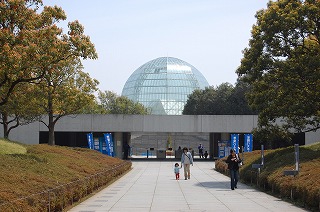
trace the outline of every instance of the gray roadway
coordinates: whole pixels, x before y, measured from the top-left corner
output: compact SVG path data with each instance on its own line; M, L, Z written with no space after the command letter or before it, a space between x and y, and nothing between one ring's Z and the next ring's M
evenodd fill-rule
M127 211L147 212L180 211L215 211L219 212L228 211L232 211L239 212L243 211L250 212L277 211L281 212L286 211L295 212L304 210L267 194L260 192L249 186L239 183L237 190L230 190L230 179L214 170L214 162L210 161L195 161L194 166L191 166L191 180L184 180L183 173L183 169L181 169L179 181L175 180L175 176L173 172L174 161L133 161L133 169L121 178L106 188L87 200L70 210L70 212L78 212Z

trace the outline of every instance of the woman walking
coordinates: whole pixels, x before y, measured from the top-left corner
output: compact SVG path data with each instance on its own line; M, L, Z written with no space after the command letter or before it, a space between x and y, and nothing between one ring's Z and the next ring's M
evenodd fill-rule
M184 146L183 151L181 158L181 168L183 164L184 170L184 172L185 180L190 179L190 165L193 165L193 159L191 153L189 152L187 147L185 147Z

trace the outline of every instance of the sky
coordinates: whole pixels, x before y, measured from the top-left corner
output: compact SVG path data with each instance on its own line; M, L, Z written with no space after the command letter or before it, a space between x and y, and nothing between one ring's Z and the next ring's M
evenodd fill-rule
M64 29L64 33L67 33L67 23L72 21L77 20L85 27L85 35L90 36L91 41L95 46L98 56L98 60L83 60L84 70L82 71L89 73L91 77L97 79L100 83L98 87L100 91L112 91L120 95L126 81L134 71L144 64L154 59L165 56L178 58L192 65L202 73L210 85L215 87L226 82L235 84L237 77L235 72L243 56L242 50L248 46L252 27L256 22L255 14L258 10L267 8L268 0L231 0L227 1L207 0L86 0L72 1L68 0L43 0L44 5L51 6L56 5L62 7L67 16L67 20L58 24Z

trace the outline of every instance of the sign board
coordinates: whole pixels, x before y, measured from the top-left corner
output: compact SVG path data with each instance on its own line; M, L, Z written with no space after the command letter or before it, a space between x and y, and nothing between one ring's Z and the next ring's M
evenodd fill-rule
M252 152L253 148L253 135L251 134L244 134L244 152Z
M106 146L106 150L108 155L113 157L114 155L113 141L112 134L110 133L105 133L104 136L104 138Z
M92 133L88 133L87 136L88 143L88 147L91 149L94 149L94 147L93 134Z
M230 145L231 149L235 150L236 154L240 153L239 152L239 134L231 134L231 136Z
M218 141L219 155L218 154L219 158L222 158L227 156L229 151L228 151L230 147L230 141Z

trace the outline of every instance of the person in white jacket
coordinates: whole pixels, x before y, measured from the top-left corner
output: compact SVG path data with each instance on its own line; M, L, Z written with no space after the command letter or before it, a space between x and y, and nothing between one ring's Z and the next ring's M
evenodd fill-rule
M190 165L194 166L193 165L193 158L191 153L189 152L187 147L185 147L184 146L183 151L181 158L181 168L183 164L184 172L185 180L190 179Z

